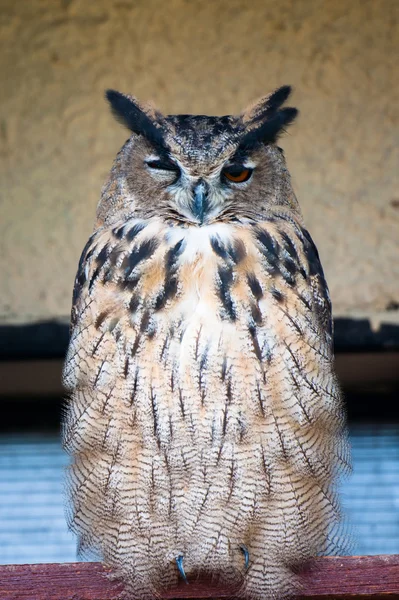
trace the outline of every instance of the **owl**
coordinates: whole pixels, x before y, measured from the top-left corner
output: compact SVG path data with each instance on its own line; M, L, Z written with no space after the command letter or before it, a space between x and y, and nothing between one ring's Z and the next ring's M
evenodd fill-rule
M302 566L334 547L340 515L336 486L339 475L349 467L350 460L342 399L334 372L331 309L328 290L316 247L304 224L278 137L294 119L298 110L283 106L291 90L285 85L236 116L163 115L152 107L140 104L135 98L110 90L106 94L115 115L132 133L118 154L101 194L94 230L81 255L74 288L70 340L63 376L69 394L63 428L63 445L72 458L66 479L70 501L69 524L79 537L80 550L94 550L124 583L126 598L148 600L183 582L205 579L233 586L238 596L256 600L287 597L300 588Z

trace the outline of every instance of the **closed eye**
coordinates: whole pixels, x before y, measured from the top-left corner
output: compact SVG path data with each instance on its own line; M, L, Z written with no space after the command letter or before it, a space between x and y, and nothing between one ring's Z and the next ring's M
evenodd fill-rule
M181 174L180 168L176 164L170 160L166 158L156 158L154 159L148 159L145 163L152 176L159 180L164 181L168 185L172 185L176 183L180 178Z
M222 176L226 181L226 178L229 182L236 183L242 183L248 181L252 175L253 169L245 167L242 165L232 165L225 167L222 171Z
M176 173L180 173L180 170L178 166L174 163L170 161L162 160L151 160L146 162L147 166L152 169L164 171L171 171Z

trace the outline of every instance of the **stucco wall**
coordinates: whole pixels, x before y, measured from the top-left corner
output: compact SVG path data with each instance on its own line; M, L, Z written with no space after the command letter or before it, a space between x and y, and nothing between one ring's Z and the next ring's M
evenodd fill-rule
M319 247L331 289L335 314L376 313L399 301L398 81L394 78L398 52L399 1L391 0L221 0L215 2L194 0L97 0L91 3L84 0L0 0L0 69L3 81L0 90L1 215L0 224L0 310L3 322L65 316L69 314L72 284L80 252L91 230L100 189L114 156L128 135L113 121L102 95L108 86L132 93L144 100L151 99L165 112L194 112L219 114L240 111L247 103L287 82L295 87L293 101L302 114L282 143L308 226ZM398 310L387 313L395 320Z

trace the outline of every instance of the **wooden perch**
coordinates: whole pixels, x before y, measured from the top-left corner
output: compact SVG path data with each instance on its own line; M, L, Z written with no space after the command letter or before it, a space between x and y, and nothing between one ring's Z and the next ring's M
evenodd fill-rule
M0 565L0 600L117 600L122 590L121 585L105 576L109 573L100 563L68 563L60 564ZM364 600L399 600L399 555L382 555L384 556L334 557L325 557L317 559L314 565L303 578L304 584L301 600L308 599L328 600L334 598L341 600L358 597ZM214 588L205 583L193 583L181 585L164 593L162 599L169 600L175 598L196 598L200 599L221 598L232 598L234 591L225 587Z

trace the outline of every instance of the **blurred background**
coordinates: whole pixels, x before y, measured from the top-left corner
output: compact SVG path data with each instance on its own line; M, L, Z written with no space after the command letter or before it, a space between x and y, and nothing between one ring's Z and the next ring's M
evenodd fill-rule
M62 562L76 560L75 543L64 522L62 478L67 459L60 446L59 426L63 400L60 374L67 343L72 287L79 256L92 228L101 186L128 132L115 123L104 100L104 90L110 87L152 101L165 113L238 114L250 102L286 83L295 87L291 103L300 109L300 118L281 141L307 225L319 249L331 292L334 310L337 371L347 399L355 472L343 486L344 507L355 529L355 554L399 553L399 265L398 100L399 4L398 0L217 0L99 0L90 3L83 0L0 0L0 62L3 84L0 88L0 274L0 406L0 563Z

